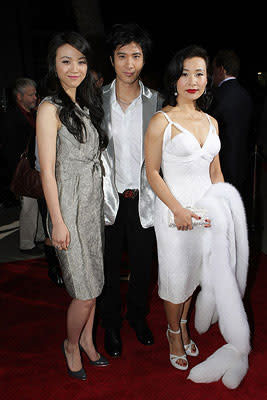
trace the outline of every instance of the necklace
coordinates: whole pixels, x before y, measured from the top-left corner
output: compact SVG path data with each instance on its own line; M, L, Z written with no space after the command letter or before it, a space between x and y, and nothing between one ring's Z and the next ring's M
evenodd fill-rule
M128 102L126 102L119 97L117 95L117 100L118 102L123 104L125 105L129 105L133 102L132 101Z

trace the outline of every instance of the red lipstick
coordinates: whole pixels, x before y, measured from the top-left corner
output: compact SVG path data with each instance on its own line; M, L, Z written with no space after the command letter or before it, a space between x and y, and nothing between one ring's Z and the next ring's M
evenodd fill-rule
M197 89L189 89L185 91L189 92L187 93L192 93L193 94L197 92Z

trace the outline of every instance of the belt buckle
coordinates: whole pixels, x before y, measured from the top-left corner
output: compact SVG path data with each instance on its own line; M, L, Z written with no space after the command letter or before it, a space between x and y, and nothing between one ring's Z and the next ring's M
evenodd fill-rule
M126 199L135 199L137 197L138 193L138 189L126 189L123 193L123 197Z

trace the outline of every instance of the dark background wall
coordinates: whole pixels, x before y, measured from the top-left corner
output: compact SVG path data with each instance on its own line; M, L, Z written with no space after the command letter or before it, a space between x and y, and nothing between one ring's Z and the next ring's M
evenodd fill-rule
M95 52L96 67L103 70L106 82L113 78L113 72L109 62L108 56L105 51L105 35L114 23L136 22L149 31L154 43L153 55L145 67L143 77L147 84L158 88L162 87L162 78L165 67L175 51L189 44L196 43L205 47L212 58L218 49L228 47L235 49L241 58L241 69L240 80L251 92L256 102L260 101L267 88L258 81L258 72L267 71L267 38L264 17L264 11L257 4L250 3L249 6L231 4L227 5L228 9L223 8L224 4L217 2L188 1L184 2L173 1L156 3L148 0L129 2L119 0L115 1L93 0L67 0L63 1L49 0L41 1L26 0L18 2L12 1L2 6L1 15L6 27L2 23L0 37L1 55L0 96L4 87L8 91L18 76L29 76L39 82L46 72L46 57L48 41L56 31L73 29L78 31L89 39Z

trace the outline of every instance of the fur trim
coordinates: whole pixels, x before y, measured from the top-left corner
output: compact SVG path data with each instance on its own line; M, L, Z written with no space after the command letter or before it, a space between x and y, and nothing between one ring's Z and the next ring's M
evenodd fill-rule
M196 382L210 382L224 376L223 381L227 387L237 387L247 371L248 357L250 350L250 331L242 300L246 285L249 252L246 219L244 208L240 195L232 185L225 183L213 184L206 194L195 206L208 209L212 227L206 230L203 236L203 263L200 283L201 289L196 302L195 326L199 333L204 333L209 329L210 325L218 320L221 333L228 344L226 348L224 346L205 361L192 369L188 378ZM238 368L239 374L235 373L236 364ZM213 364L218 364L215 370Z
M237 352L235 348L228 343L220 348L203 362L194 367L190 372L187 378L197 383L208 383L212 382L217 381L222 378L224 385L230 389L234 389L238 387L243 378L246 374L248 369L248 357Z

